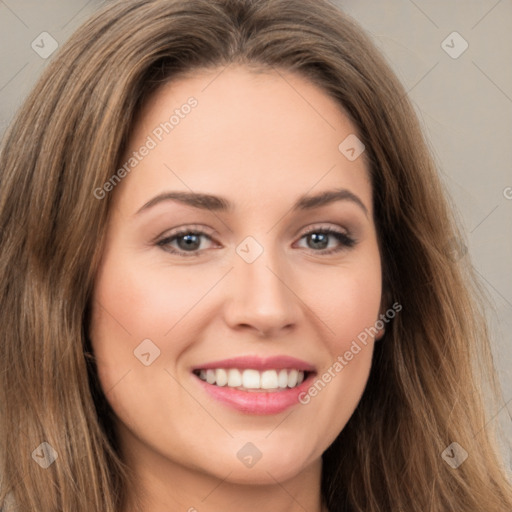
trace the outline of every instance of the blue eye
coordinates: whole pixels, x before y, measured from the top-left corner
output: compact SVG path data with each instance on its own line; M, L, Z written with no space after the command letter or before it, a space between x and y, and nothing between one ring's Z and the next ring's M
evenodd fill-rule
M312 244L308 248L313 252L322 255L341 251L354 246L357 242L346 233L329 228L317 228L304 233L299 240L305 239ZM203 231L188 229L184 229L172 234L157 242L156 245L171 253L185 257L194 256L199 256L204 249L201 245L202 238L213 241L212 237ZM329 243L333 238L338 243L333 247L329 247Z
M158 242L157 245L174 254L180 254L184 256L196 256L200 255L197 251L201 245L201 237L205 237L211 240L211 237L205 233L200 231L182 230ZM178 249L170 245L174 242L178 244Z
M356 242L354 239L345 233L329 228L315 228L304 234L300 239L306 238L307 240L312 242L314 249L320 249L320 251L316 250L313 252L320 252L320 254L329 254L340 251L346 248L350 248L354 246ZM339 245L334 247L329 247L329 238L334 238L338 241Z

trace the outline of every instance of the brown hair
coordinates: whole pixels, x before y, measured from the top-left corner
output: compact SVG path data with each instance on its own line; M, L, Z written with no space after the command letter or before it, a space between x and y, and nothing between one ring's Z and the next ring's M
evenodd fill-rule
M462 241L407 94L373 44L355 23L325 0L121 0L108 4L73 34L52 59L4 137L0 153L0 326L0 447L1 505L9 492L20 511L120 512L131 473L120 457L112 427L111 412L98 383L87 334L89 301L103 243L111 196L99 201L92 192L109 180L118 165L135 118L145 99L163 82L199 68L222 68L232 63L298 72L330 94L350 117L366 147L372 183L375 218L382 257L385 297L404 306L376 347L368 385L350 421L323 455L322 493L330 512L448 511L471 512L512 510L512 493L486 415L484 398L496 405L501 397L493 366L483 307L474 297L480 291L468 258L455 259L450 248L454 241ZM56 450L59 459L44 471L30 456L44 440ZM455 440L470 456L455 470L440 455Z

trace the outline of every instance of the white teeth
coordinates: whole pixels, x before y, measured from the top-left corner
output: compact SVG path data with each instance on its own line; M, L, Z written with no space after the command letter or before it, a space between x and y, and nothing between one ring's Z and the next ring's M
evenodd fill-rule
M228 382L228 376L226 370L222 369L218 369L217 371L216 369L216 385L219 386L225 386Z
M298 371L296 370L290 370L289 374L288 375L288 387L290 387L291 388L296 386L297 384Z
M278 377L278 384L280 388L286 388L288 385L288 374L287 370L283 369L284 370L280 370Z
M248 389L256 389L260 388L260 374L257 370L247 369L242 372L242 386Z
M246 369L242 370L234 369L220 369L214 369L200 370L198 375L200 379L214 385L249 390L255 390L259 389L270 390L281 390L298 386L303 382L305 377L304 372L294 369L268 370L260 371L253 369Z
M212 369L207 369L206 372L206 381L210 384L214 384L216 381L216 371Z
M235 369L229 369L228 372L228 381L227 383L228 387L238 387L242 386L242 376L239 370Z
M278 381L277 372L274 370L268 370L261 373L261 388L264 389L274 389L278 388Z

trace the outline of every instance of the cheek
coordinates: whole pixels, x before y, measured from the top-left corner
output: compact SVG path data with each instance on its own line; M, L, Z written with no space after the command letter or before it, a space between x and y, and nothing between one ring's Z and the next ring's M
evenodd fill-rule
M94 296L92 327L99 350L102 350L100 340L106 341L120 350L124 348L132 350L144 339L151 339L163 350L179 350L179 346L173 338L172 331L187 315L200 298L211 286L207 280L202 280L192 276L188 272L158 270L134 257L120 256L115 258L107 256L104 260L96 281Z
M368 329L374 326L379 314L382 290L381 285L381 271L379 259L374 257L372 261L364 264L341 266L333 273L331 268L323 274L317 271L314 281L315 285L305 284L308 288L304 292L309 299L309 303L323 323L325 328L325 341L331 354L338 354L348 350L352 340L356 339L360 334L363 339Z
M315 280L315 287L309 286L309 303L324 327L324 343L329 355L313 383L300 400L311 411L311 415L318 418L326 427L328 431L323 433L332 441L345 426L356 407L364 391L368 379L372 361L374 338L378 330L375 326L379 316L382 289L380 261L377 253L369 259L359 261L357 265L341 266L335 274L331 272L318 273Z
M172 336L165 336L177 321L180 310L178 297L174 297L175 306L172 306L173 297L168 297L174 288L168 287L165 301L163 295L164 286L153 278L130 258L118 252L116 258L113 251L106 254L96 277L93 295L90 331L91 343L97 362L98 376L105 391L111 388L129 373L140 375L144 379L148 374L143 372L144 364L149 359L154 369L162 359L160 355L174 349L170 341Z
M118 418L126 425L139 425L141 414L157 415L162 406L160 402L155 408L156 397L167 402L172 409L181 407L177 394L172 392L173 380L165 370L175 375L175 364L186 347L187 339L176 335L191 305L197 301L196 294L185 283L179 282L179 272L172 273L178 280L163 279L163 272L154 272L135 258L124 255L119 250L105 255L96 279L93 297L90 331L91 344L97 363L98 379L106 397ZM155 422L140 428L152 439L158 439L160 426Z
M171 269L144 259L144 255L128 254L118 247L106 251L95 281L90 329L91 345L97 361L98 378L104 391L113 390L107 397L119 415L131 416L136 403L143 404L149 402L142 392L146 388L154 388L164 382L168 386L169 376L164 369L175 375L181 356L201 333L201 322L194 321L196 315L207 301L202 301L218 278L200 270L188 271L183 267ZM155 375L159 375L163 382L155 383ZM162 393L168 394L168 388L164 388ZM125 390L134 387L128 394Z

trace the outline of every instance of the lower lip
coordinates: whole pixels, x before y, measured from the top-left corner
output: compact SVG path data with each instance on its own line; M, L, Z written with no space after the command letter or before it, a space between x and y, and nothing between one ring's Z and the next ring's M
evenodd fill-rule
M277 414L284 411L289 408L300 403L298 396L309 388L315 373L311 373L299 386L278 391L267 392L263 391L244 391L224 386L218 386L210 384L200 379L197 375L193 374L194 378L202 385L203 389L214 398L223 403L239 411L249 414L258 414L262 415Z

